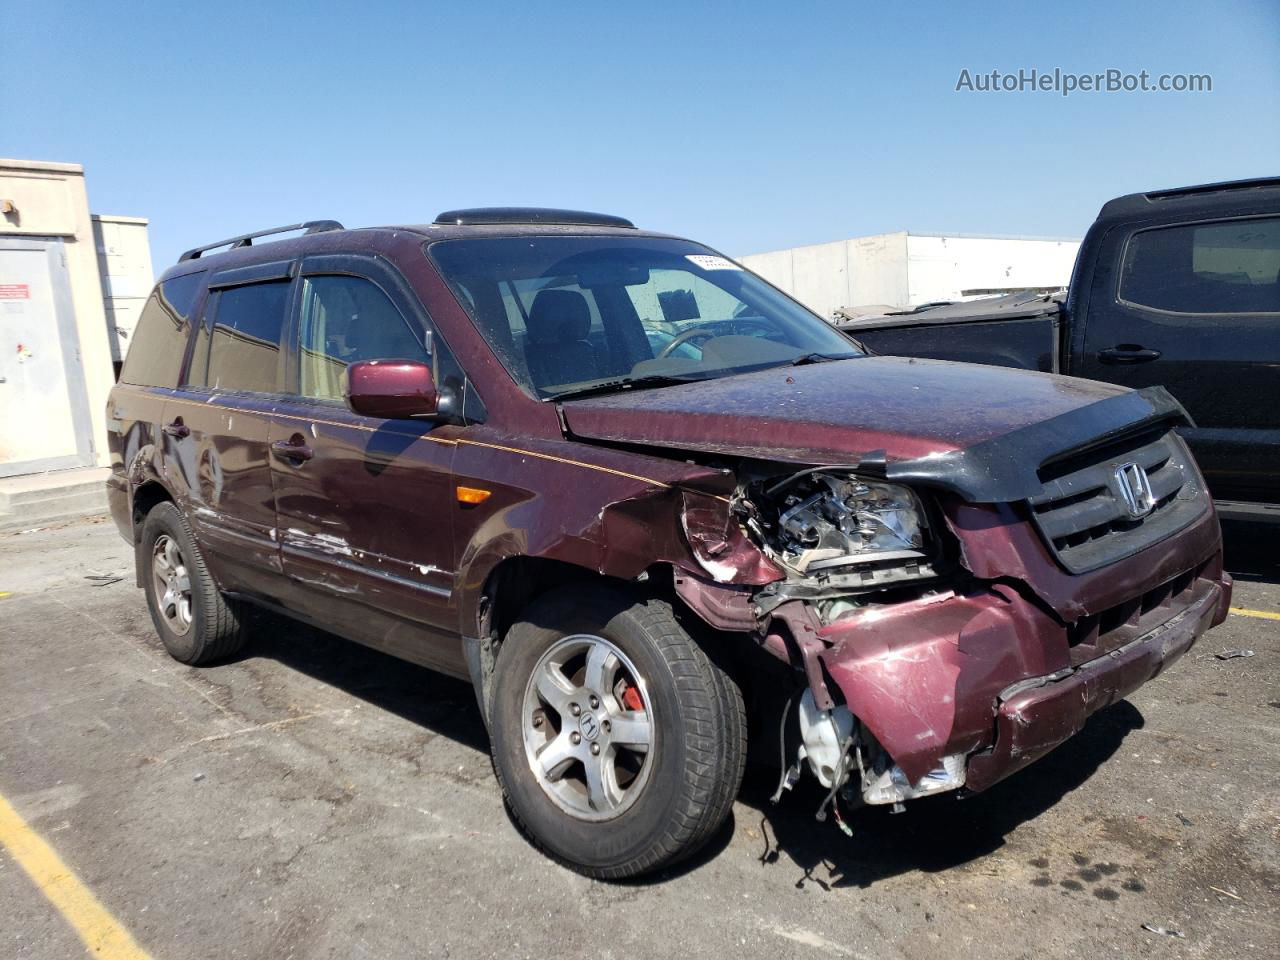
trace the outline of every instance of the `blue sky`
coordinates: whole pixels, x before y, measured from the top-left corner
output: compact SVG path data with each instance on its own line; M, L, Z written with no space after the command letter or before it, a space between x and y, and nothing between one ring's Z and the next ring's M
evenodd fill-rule
M84 163L94 212L150 217L157 273L187 246L262 227L323 216L354 225L427 221L449 206L507 204L557 205L621 213L643 226L692 236L736 255L892 230L1080 236L1104 200L1123 192L1280 173L1280 2L1030 3L683 3L259 3L151 4L0 0L4 39L0 57L0 156ZM1212 93L956 93L959 73L1056 68L1081 74L1107 70L1211 74Z

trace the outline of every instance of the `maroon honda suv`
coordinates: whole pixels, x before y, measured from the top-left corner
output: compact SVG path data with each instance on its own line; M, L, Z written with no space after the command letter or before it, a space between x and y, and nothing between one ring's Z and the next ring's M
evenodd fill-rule
M781 759L779 795L806 774L820 783L818 817L948 791L978 792L1055 748L1097 711L1147 682L1227 614L1230 590L1213 503L1177 429L1187 418L1168 394L986 366L875 356L733 260L688 240L638 230L621 217L517 207L450 211L428 225L353 230L325 220L235 238L185 253L150 295L109 408L112 514L136 552L137 575L161 640L177 660L197 665L235 654L254 629L287 629L287 620L247 616L253 605L471 681L490 735L495 769L514 817L550 855L591 876L616 879L657 869L691 853L721 826L741 782L748 734Z

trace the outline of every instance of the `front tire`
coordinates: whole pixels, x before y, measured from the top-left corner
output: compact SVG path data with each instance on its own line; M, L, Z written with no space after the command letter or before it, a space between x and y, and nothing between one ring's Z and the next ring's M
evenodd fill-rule
M212 577L203 556L182 514L172 503L164 502L155 506L145 517L139 549L142 553L145 573L144 589L155 628L168 653L178 661L191 665L202 665L231 656L245 644L244 604L223 597Z
M741 781L745 748L742 700L737 687L677 622L668 603L605 587L565 587L535 601L508 633L498 656L493 684L491 736L495 769L513 816L539 846L572 869L599 879L620 879L656 870L693 853L726 819Z

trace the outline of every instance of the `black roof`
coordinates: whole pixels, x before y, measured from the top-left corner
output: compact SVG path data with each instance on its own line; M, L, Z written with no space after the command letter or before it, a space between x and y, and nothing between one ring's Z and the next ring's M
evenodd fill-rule
M1180 214L1184 208L1246 205L1256 201L1274 206L1280 198L1280 178L1272 177L1219 182L1131 194L1110 200L1101 209L1098 219L1139 217L1149 215L1161 215L1166 211Z

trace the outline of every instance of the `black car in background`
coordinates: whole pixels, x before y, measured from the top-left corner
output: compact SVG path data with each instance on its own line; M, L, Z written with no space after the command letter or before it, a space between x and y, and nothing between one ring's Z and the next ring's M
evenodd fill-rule
M1063 373L1133 387L1164 386L1182 403L1196 424L1183 429L1223 513L1280 519L1280 177L1210 184L1124 196L1106 203L1082 243L1066 298L1019 293L995 300L952 304L838 322L839 327L878 353L966 361Z

